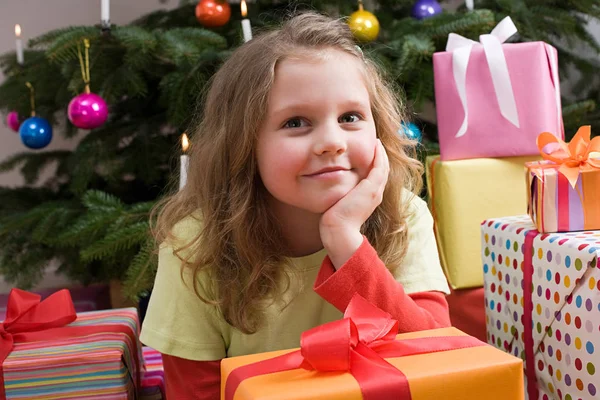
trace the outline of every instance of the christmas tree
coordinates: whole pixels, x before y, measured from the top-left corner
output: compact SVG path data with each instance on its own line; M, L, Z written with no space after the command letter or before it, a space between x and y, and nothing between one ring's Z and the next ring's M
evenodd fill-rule
M14 52L0 57L0 65L7 78L0 87L0 107L4 114L15 111L22 116L29 115L34 99L36 115L45 118L59 135L83 137L74 151L23 151L0 162L0 172L19 169L28 185L20 188L0 188L0 272L17 286L27 289L41 278L43 269L52 259L60 263L59 271L83 283L117 279L123 281L127 293L133 298L151 287L157 263L155 245L149 232L150 210L162 196L176 189L181 135L201 116L201 96L211 76L234 48L242 44L242 17L236 4L231 6L231 15L212 16L199 22L196 16L196 2L184 2L172 11L156 11L125 26L72 26L50 32L29 41L23 63L18 62ZM571 101L563 100L563 113L567 134L574 132L581 123L595 123L600 117L595 108L599 85L595 75L598 62L581 54L597 54L600 47L586 29L587 20L600 17L600 6L596 0L560 1L538 0L482 0L476 2L474 11L461 6L455 11L444 11L423 19L414 18L414 0L379 0L365 3L365 10L374 13L382 29L375 40L361 43L364 52L383 65L402 90L417 124L423 131L423 154L436 152L436 125L420 112L434 101L432 58L434 52L444 50L448 34L454 32L477 41L480 34L487 33L504 17L511 16L520 33L511 41L545 41L558 48L562 79L576 73L580 82ZM358 9L358 2L343 0L316 0L306 4L261 0L248 3L248 17L255 33L278 24L291 13L308 9L321 11L335 17L349 16ZM93 130L79 130L68 118L67 108L74 97L85 92L87 83L90 91L100 96L110 107L107 121ZM39 183L40 171L48 164L56 164L56 175ZM432 0L418 0L422 3L436 3ZM202 0L206 2L224 3L219 0Z

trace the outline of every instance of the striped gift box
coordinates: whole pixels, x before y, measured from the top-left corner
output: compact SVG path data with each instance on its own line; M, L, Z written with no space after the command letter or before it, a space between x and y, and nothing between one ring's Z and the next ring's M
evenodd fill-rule
M161 353L149 347L143 347L143 355L145 366L144 375L142 379L140 394L140 400L162 400L166 399L165 392L165 386L163 364Z
M525 163L528 195L528 211L539 232L546 233L600 230L600 195L598 189L600 185L600 169L580 172L575 187L571 186L568 180L559 170L560 165L545 160Z
M137 366L143 366L141 345L138 339L139 333L139 322L136 308L119 309L89 312L78 314L76 320L68 326L108 326L105 332L59 339L20 343L15 344L13 350L3 364L6 399L34 399L39 400L64 399L134 399L141 372ZM117 332L111 331L110 327L117 325L123 327Z

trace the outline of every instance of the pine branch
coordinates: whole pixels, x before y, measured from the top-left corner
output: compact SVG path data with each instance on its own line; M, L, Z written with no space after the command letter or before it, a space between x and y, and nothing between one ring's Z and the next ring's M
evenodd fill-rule
M14 213L5 217L0 219L0 238L6 237L8 235L13 231L26 231L38 224L48 213L57 208L69 207L70 203L63 201L47 201L24 212Z
M59 235L77 213L77 211L60 207L54 208L56 209L51 210L40 220L31 233L31 238L35 241L43 244L50 245L55 244Z
M591 100L579 102L563 107L562 111L565 128L565 136L569 141L574 134L579 126L590 124L589 118L590 114L596 111L597 106L595 101Z
M46 53L49 60L54 63L61 64L67 63L78 59L77 45L82 45L84 39L89 39L92 44L92 48L94 48L94 42L100 38L100 30L95 27L82 26L80 27L74 27L57 36L48 44ZM37 46L37 42L33 41L32 45Z
M208 49L225 49L227 44L225 38L213 32L204 29L184 28L176 28L164 33L160 39L160 52L162 56L172 61L176 66L189 65L193 65L203 52Z
M115 196L96 190L90 190L85 193L82 199L85 206L91 211L97 212L101 212L122 211L124 206L120 199Z
M109 225L122 214L120 210L91 213L84 213L60 234L56 239L54 245L61 247L76 247L88 243L101 238Z
M157 254L155 251L155 241L150 237L141 247L139 252L133 259L127 270L126 278L124 282L125 293L128 298L135 300L137 300L140 293L151 288L153 283L158 265L158 259Z
M80 253L82 261L91 261L101 259L133 247L142 243L148 238L149 228L148 222L139 222L123 229L109 234L102 239L82 249Z
M7 240L3 241L3 247L0 251L0 272L5 280L22 289L29 289L39 282L42 278L46 267L53 258L52 250L45 246L39 245L25 244L28 240L28 236L21 234L13 233Z

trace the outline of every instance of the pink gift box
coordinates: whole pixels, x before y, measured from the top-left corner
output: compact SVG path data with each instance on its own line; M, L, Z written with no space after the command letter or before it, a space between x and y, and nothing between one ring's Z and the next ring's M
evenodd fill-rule
M448 51L435 53L433 57L436 106L441 160L448 160L493 157L508 157L539 154L535 139L542 132L556 132L564 139L557 67L557 50L543 41L500 45L506 61L510 85L503 81L498 87L508 98L513 99L518 115L518 127L502 113L484 49L480 44L473 45L468 60L464 84L466 91L466 111L459 93L460 80L455 77L453 52ZM465 114L467 127L463 135L459 134L465 120Z

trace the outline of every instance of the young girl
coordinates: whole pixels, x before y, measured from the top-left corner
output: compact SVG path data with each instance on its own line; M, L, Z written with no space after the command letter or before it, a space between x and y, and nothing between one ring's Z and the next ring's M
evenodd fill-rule
M167 390L170 399L219 399L219 361L225 357L297 347L303 331L341 317L353 294L358 293L397 319L402 332L450 326L445 294L449 290L440 266L433 231L433 221L425 203L412 193L420 190L422 165L410 156L415 145L397 132L403 118L397 98L384 82L376 66L362 55L345 23L309 12L289 20L282 28L259 36L237 49L215 75L206 98L203 119L193 139L187 185L162 206L156 228L160 246L158 273L141 334L141 341L163 353Z

